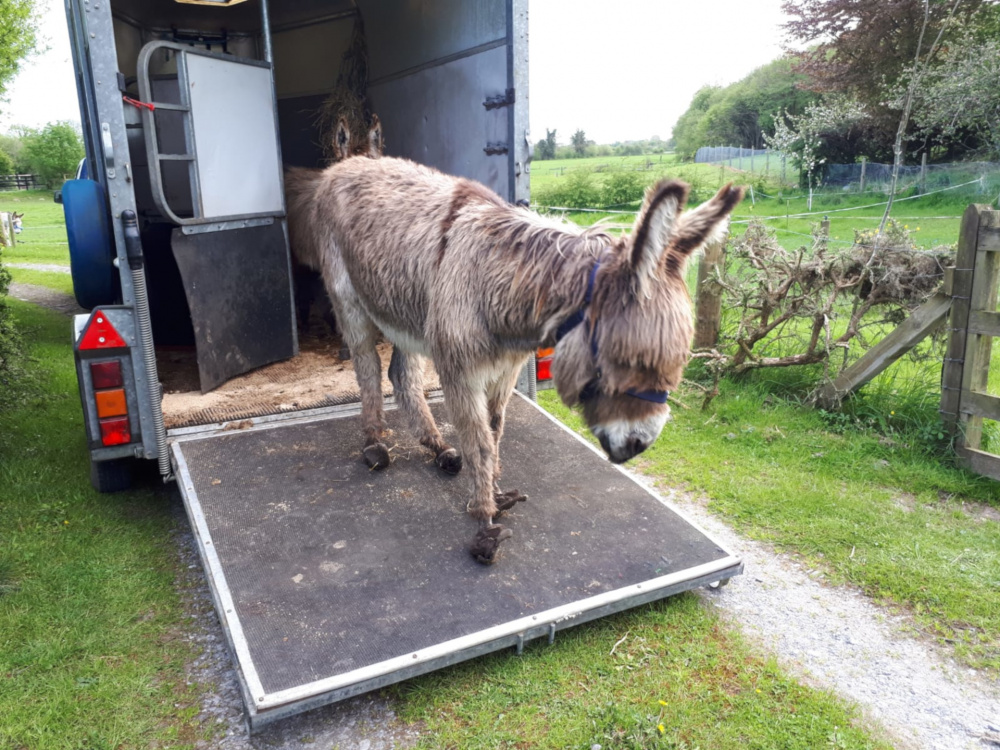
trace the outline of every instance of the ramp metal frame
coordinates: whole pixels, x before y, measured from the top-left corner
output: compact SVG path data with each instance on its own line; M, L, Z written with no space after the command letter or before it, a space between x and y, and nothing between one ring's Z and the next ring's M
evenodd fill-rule
M551 644L557 631L713 583L724 582L743 571L742 561L728 552L682 512L622 467L615 468L717 547L723 554L718 559L532 614L373 664L268 694L256 664L201 503L184 449L187 442L234 434L221 423L171 432L171 452L175 471L222 626L235 660L251 733L272 722L317 707L342 700L504 648L514 648L519 654L527 641L546 637ZM360 413L360 406L353 404L257 419L249 430L264 431L291 425L351 417ZM538 412L539 422L567 434L596 454L593 459L608 465L603 455L592 445L518 392L515 396ZM386 405L387 411L396 409L389 399Z

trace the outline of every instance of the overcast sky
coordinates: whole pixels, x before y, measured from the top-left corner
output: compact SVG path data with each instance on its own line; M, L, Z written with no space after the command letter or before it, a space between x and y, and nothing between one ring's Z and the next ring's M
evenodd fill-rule
M555 128L562 144L580 127L597 143L643 139L656 135L665 139L699 87L708 84L729 84L781 54L783 17L777 0L530 0L530 66L531 138L536 141L545 136L545 128ZM6 131L13 123L37 127L54 120L80 121L63 6L59 0L42 0L46 4L41 31L48 50L26 62L8 92L8 102L0 105L0 130Z

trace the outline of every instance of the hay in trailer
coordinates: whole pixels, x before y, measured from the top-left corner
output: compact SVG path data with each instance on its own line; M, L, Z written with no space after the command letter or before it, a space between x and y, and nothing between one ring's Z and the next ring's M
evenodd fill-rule
M350 44L343 56L334 89L324 101L317 113L316 120L323 155L330 163L337 160L335 136L338 123L342 118L346 121L352 140L350 152L355 153L364 148L368 132L372 124L372 114L368 107L368 57L366 39L362 18L359 14L355 20Z

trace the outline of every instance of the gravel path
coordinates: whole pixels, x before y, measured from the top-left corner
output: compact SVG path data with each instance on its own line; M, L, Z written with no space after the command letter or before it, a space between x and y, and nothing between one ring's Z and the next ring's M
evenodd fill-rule
M46 287L16 282L12 282L9 287L9 296L23 301L27 301L69 315L81 314L88 312L80 307L72 296Z
M66 265L54 264L22 263L8 263L5 267L48 272L52 272L70 274L70 267Z
M742 538L685 493L662 489L661 493L732 553L744 559L745 573L732 579L728 587L700 591L701 595L767 651L776 655L781 665L805 683L833 691L859 705L866 716L886 729L897 748L960 750L1000 747L1000 683L968 668L956 665L936 644L921 641L904 631L913 626L909 617L890 614L850 587L824 585L821 575L763 544Z

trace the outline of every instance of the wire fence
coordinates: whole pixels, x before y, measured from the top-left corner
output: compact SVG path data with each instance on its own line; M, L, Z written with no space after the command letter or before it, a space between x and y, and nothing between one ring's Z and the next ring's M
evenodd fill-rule
M902 165L899 170L896 193L930 194L945 188L953 189L962 186L969 195L997 196L1000 192L1000 162L959 162L940 164L927 164L925 158L921 165ZM789 155L768 149L754 149L726 146L699 148L694 159L696 163L717 165L767 177L782 185L799 184L800 171ZM824 164L815 183L820 191L831 193L880 193L887 196L891 189L893 165L863 160L849 164ZM793 199L807 196L791 196L783 194L782 199ZM762 197L775 197L762 192Z

